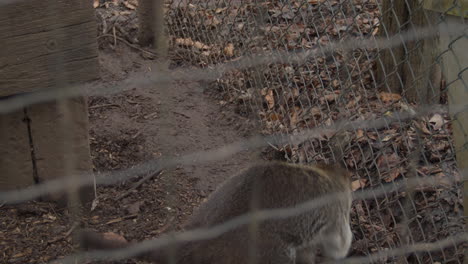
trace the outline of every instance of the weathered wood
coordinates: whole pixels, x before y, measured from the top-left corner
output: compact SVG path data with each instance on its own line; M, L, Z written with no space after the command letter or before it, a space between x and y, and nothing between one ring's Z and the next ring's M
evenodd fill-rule
M31 155L31 150L28 132L28 126L24 111L20 109L20 111L4 114L0 114L0 190L9 190L19 188L23 188L28 186L34 184L33 165Z
M50 71L58 65L53 64L56 56L62 56L64 62L57 66L64 72L64 76L70 84L95 79L98 71L97 56L96 27L94 13L90 1L76 0L71 1L63 0L30 0L14 2L0 7L0 47L0 97L26 92L30 92L55 87L55 71Z
M384 90L402 94L410 101L422 104L437 103L440 101L440 82L441 72L436 62L436 58L439 54L437 47L438 37L437 37L407 43L403 43L399 46L380 52L380 59L377 64L377 78L379 85ZM382 2L382 15L380 32L385 38L402 32L428 26L433 23L437 23L439 14L424 9L421 1L402 1L391 0Z
M401 76L401 69L404 62L404 49L402 45L393 48L384 50L380 52L377 62L377 81L382 90L398 93L402 91L403 80L403 76ZM382 38L390 38L396 34L401 32L405 21L407 20L407 14L406 1L392 0L382 1L381 12L382 17L381 18L379 31Z
M81 98L66 100L69 111L69 116L64 116L60 111L57 102L36 105L28 109L28 117L31 121L31 136L35 151L36 164L37 168L37 175L39 182L44 182L48 180L64 176L71 173L88 173L92 171L89 142L89 130L87 104L85 99ZM92 188L88 187L81 190L83 199L89 201L92 195ZM63 118L70 118L74 122L68 122L68 126L63 129ZM61 194L59 195L52 195L48 197L49 199L60 200ZM67 161L71 163L74 168L66 168ZM67 148L69 152L64 151Z
M97 58L96 24L91 1L84 0L30 0L13 2L0 8L0 61L0 97L53 88L59 88L64 85L82 83L99 78L99 66ZM29 170L18 166L12 166L7 170L2 170L2 178L6 179L2 187L11 188L7 183L16 180L19 176L32 180L25 182L22 186L61 177L74 172L81 173L92 172L88 134L88 118L87 105L84 97L65 100L70 109L69 115L64 116L58 107L58 103L52 100L50 102L28 106L20 112L29 120L26 130L22 121L17 118L6 123L5 131L20 129L16 138L2 132L0 140L6 147L0 154L0 161L7 159L22 161L27 157L30 164L35 164ZM81 192L85 201L92 199L92 188L82 188ZM14 147L27 142L27 150L21 145L20 151L8 154ZM45 197L65 202L61 194ZM62 130L64 118L69 120L67 130ZM67 153L65 145L72 151Z
M468 88L467 84L468 76L468 53L466 49L468 46L468 37L459 37L463 35L463 31L459 34L451 36L445 36L440 38L440 49L443 53L442 62L443 60L443 71L448 87L447 96L449 104L449 110L452 120L452 125L454 144L455 145L457 165L461 172L464 172L464 177L468 177L468 113ZM464 214L468 218L468 181L464 181L464 186L463 199L464 205ZM445 21L455 23L461 18L453 16L447 16ZM466 254L464 263L468 263L468 258Z
M162 57L167 55L167 50L168 46L167 39L165 33L164 6L164 0L139 0L139 5L137 10L139 22L139 34L138 36L139 44L143 46L153 46L158 56Z
M424 0L423 3L425 9L445 14L457 16L463 16L468 19L468 1L466 0Z
M440 53L438 47L438 36L430 38L406 43L407 59L402 69L402 75L404 78L404 88L405 98L413 102L421 104L440 103L440 93L441 71L436 60ZM423 9L419 1L409 1L408 4L410 12L410 21L408 29L418 30L420 28L430 26L435 26L439 19L440 14L427 10Z

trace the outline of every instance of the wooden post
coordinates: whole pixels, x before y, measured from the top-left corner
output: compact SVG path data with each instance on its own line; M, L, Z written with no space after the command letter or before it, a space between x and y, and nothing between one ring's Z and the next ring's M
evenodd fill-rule
M468 109L468 53L466 49L468 46L468 39L461 30L460 33L452 36L444 36L440 38L440 49L442 53L443 71L448 87L447 98L448 96L449 109L452 121L453 136L456 153L457 164L464 177L468 177ZM465 8L463 13L452 9L451 11L454 15L446 15L445 22L460 23L460 16L454 16L465 13L465 18L468 17L468 1L465 1ZM468 181L464 181L463 194L464 215L468 219ZM465 256L464 263L468 263L467 252L465 252ZM440 10L442 12L448 9ZM465 31L468 29L467 25ZM468 228L468 221L466 223Z
M437 49L437 37L405 43L397 47L382 51L380 55L380 60L377 64L378 68L377 75L377 79L382 89L396 93L401 93L410 101L422 104L435 103L439 103L440 99L440 92L441 70L435 60L439 53ZM421 1L403 1L389 0L382 2L382 15L380 32L385 37L390 37L401 32L428 26L437 21L437 15L433 12L424 9Z
M90 1L82 0L28 0L9 3L0 7L0 45L0 100L7 100L9 96L46 89L60 88L60 85L81 83L99 78L99 70L97 56L96 29L94 10ZM70 136L65 137L60 133L61 121L64 117L57 107L58 102L54 101L29 106L19 111L0 115L1 132L0 137L0 189L4 190L25 187L32 184L64 176L65 172L65 161L69 156L62 150L64 145L73 151L74 161L73 172L91 172L91 164L88 133L88 119L87 104L85 98L66 99L71 119ZM85 201L92 199L92 188L83 188L82 193ZM48 197L63 202L62 195ZM58 81L58 75L62 81Z
M382 85L384 90L396 93L401 93L403 81L403 76L401 76L401 69L404 58L404 50L403 46L398 46L393 48L384 50L380 52L380 60L377 61L377 81L379 85ZM399 1L390 0L386 1L382 1L382 5L380 9L381 13L381 19L379 31L381 37L390 37L402 31L402 28L407 16L406 12L407 12L405 1Z
M165 33L164 6L164 0L139 0L139 5L137 9L138 16L139 22L139 31L138 40L140 45L145 46L151 46L155 49L158 56L166 56L168 45Z

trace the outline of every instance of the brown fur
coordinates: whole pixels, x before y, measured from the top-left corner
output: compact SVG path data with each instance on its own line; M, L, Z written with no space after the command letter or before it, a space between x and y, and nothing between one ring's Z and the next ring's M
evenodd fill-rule
M269 209L291 207L333 192L348 192L347 196L340 200L290 218L263 221L257 224L256 229L250 229L249 225L241 226L214 239L186 243L178 245L176 263L205 264L246 264L253 256L259 264L313 263L314 251L317 247L322 246L325 253L334 258L340 258L346 255L350 246L351 232L349 228L349 214L351 203L351 187L349 174L345 169L330 165L301 166L280 162L266 162L252 167L226 181L198 208L185 226L186 230L217 225L255 209ZM143 256L153 260L157 263L165 263L164 249ZM109 248L120 248L122 244L109 244ZM105 241L101 238L99 243L92 242L102 248ZM254 235L256 239L252 240L252 230L256 230ZM92 239L98 239L95 235Z

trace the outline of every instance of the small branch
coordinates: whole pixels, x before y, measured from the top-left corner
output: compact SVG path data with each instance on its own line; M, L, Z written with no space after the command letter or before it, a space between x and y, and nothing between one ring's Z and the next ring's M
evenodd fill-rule
M100 105L90 106L89 109L94 109L106 107L120 107L120 105L116 104L102 104L104 105Z
M162 174L164 171L162 170L160 170L154 173L151 173L147 175L141 179L133 185L125 192L116 198L115 197L115 201L117 201L125 197L129 194L134 190L143 184L143 183L152 178L155 176Z

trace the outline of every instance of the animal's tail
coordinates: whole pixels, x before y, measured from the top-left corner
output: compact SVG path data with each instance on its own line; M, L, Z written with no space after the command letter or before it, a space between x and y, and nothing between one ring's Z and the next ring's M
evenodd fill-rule
M78 234L78 239L81 247L86 250L106 250L119 249L127 247L131 244L122 238L115 236L110 235L107 233L104 234L98 233L90 229L82 229Z
M80 246L83 250L109 250L122 249L130 246L133 243L128 242L123 238L112 233L98 233L90 229L83 229L78 232L77 236ZM155 261L157 263L164 263L163 258L159 252L153 251L154 252L144 253L140 254L133 257L134 259Z

